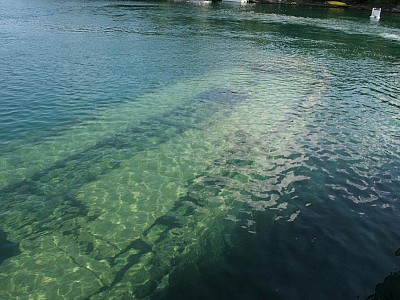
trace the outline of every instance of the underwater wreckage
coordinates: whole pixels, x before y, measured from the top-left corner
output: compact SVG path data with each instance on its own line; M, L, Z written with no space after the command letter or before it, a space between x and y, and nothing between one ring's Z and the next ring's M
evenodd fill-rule
M300 103L311 107L319 98L325 84L324 75L316 74L305 62L293 61L278 69L267 64L253 65L216 72L143 96L143 103L160 103L160 114L135 118L133 115L139 100L120 109L133 113L124 121L119 113L112 114L115 122L108 117L99 118L100 126L115 126L107 131L107 135L87 143L87 147L53 159L48 165L30 163L31 156L19 162L22 172L21 178L12 178L2 186L0 193L4 208L0 217L0 227L10 242L19 245L19 250L0 264L0 297L100 299L143 298L163 293L181 271L196 263L205 252L218 261L226 249L236 242L233 232L240 229L255 235L256 214L271 209L276 218L293 216L290 205L280 199L295 181L307 180L307 176L295 174L294 169L308 159L302 155L284 157L295 142L293 137L304 127L304 120L289 115ZM177 105L163 107L161 99L168 99L177 94L176 89L187 91ZM285 79L292 88L271 91ZM61 143L47 148L49 152L61 147ZM289 119L291 125L282 129ZM38 150L37 156L45 155ZM296 81L286 79L292 76ZM121 122L127 125L121 129Z

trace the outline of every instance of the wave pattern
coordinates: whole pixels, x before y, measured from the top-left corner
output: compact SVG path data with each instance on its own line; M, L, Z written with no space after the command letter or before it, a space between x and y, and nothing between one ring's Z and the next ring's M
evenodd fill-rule
M396 22L382 19L381 26L349 15L329 10L307 11L298 9L220 4L202 6L189 3L66 2L60 3L12 1L5 12L0 12L0 36L5 45L0 50L0 202L0 298L76 299L207 298L324 298L329 299L362 297L372 293L374 285L390 273L397 259L392 255L400 242L395 226L399 220L400 169L398 50Z

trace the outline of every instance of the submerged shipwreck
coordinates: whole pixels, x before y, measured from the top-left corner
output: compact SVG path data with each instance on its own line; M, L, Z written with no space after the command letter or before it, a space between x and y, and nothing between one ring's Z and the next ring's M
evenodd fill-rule
M18 162L15 157L1 156L2 175L1 198L6 199L0 221L0 228L14 250L0 266L0 298L30 297L34 298L103 299L145 298L162 294L179 281L186 270L196 270L196 266L204 259L217 262L229 248L240 242L239 234L257 235L257 218L293 220L300 212L287 201L294 182L307 180L307 173L296 171L308 158L298 153L293 158L291 149L296 149L296 137L304 128L304 120L291 113L300 104L305 108L312 108L318 101L326 85L324 69L317 73L313 72L308 63L294 60L278 65L274 62L218 71L163 88L127 103L65 133L46 143L35 145L25 153L21 150ZM150 115L143 114L140 107L157 106L157 113ZM17 173L7 175L7 166L17 164ZM291 88L276 90L277 83L287 82ZM171 107L170 98L179 104ZM175 95L184 95L175 100ZM43 163L42 157L49 158Z

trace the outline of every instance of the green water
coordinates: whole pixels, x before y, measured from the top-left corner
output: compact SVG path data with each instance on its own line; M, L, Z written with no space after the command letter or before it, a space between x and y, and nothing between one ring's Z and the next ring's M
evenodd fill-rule
M400 243L395 224L399 221L399 73L400 25L398 16L388 16L379 23L372 22L360 12L252 5L154 2L72 1L59 3L18 1L4 4L0 16L1 37L6 44L0 51L1 122L0 169L0 236L2 247L0 270L0 299L205 299L293 299L366 297L374 292L375 285L396 269L399 260L394 254Z

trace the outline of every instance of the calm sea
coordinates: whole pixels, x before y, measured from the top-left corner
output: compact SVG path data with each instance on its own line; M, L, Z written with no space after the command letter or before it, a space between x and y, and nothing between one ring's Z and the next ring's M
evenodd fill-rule
M0 299L364 299L369 296L374 299L395 293L392 288L400 283L400 126L400 16L383 13L380 22L370 21L368 11L269 5L242 5L235 3L50 0L0 0Z

